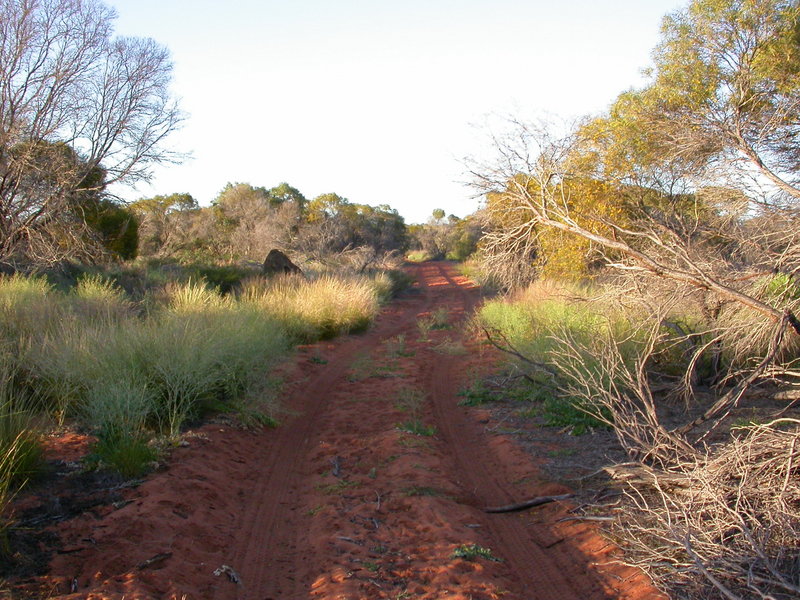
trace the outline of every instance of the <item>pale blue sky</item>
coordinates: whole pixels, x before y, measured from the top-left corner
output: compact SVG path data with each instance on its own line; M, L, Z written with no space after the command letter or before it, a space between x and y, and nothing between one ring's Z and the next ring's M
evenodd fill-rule
M171 145L194 154L185 164L157 169L152 185L121 192L126 199L188 191L205 206L229 181L271 187L285 180L309 197L333 191L357 203L392 205L410 222L423 222L435 207L463 216L477 208L469 189L459 183L466 178L460 158L480 151L483 140L474 125L482 123L488 115L513 113L531 117L543 112L569 117L605 110L619 92L642 83L640 73L657 41L661 17L685 4L674 0L619 0L612 2L581 0L408 0L393 2L378 0L240 0L235 3L209 0L109 0L119 13L118 34L151 37L169 48L175 65L173 89L188 117L183 129L171 138Z

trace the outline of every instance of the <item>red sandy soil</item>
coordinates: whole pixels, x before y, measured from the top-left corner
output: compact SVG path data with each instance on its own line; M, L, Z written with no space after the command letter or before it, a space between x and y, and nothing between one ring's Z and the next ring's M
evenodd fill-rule
M615 550L590 523L556 522L570 507L559 502L519 512L488 515L484 508L570 491L541 479L534 460L507 437L487 431L487 413L458 405L458 391L489 370L496 356L463 336L461 324L480 300L480 291L445 262L408 266L417 281L414 288L385 308L369 332L303 348L289 368L283 402L289 413L278 428L250 431L223 424L204 425L169 457L168 465L137 487L122 490L124 501L90 510L52 527L61 544L50 565L50 575L26 581L54 598L272 600L313 599L468 599L581 600L661 598L641 573L617 563ZM410 434L397 427L412 417L397 406L403 388L425 393L422 421L437 431L431 436ZM428 340L422 338L416 322L440 308L447 309L452 327L431 331ZM490 549L492 558L455 558L454 551L467 543ZM73 448L81 446L77 439L67 439Z

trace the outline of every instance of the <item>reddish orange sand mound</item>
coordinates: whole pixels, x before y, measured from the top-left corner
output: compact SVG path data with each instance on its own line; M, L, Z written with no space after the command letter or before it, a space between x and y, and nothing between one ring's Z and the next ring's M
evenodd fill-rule
M660 597L640 573L613 563L614 549L590 526L573 522L555 523L567 508L558 502L519 513L488 514L482 509L569 490L539 479L533 461L508 439L487 430L485 414L458 406L457 391L490 366L491 358L462 338L460 323L479 301L479 291L445 263L427 263L408 267L418 281L413 290L388 306L368 333L302 349L289 376L285 402L291 413L277 429L252 432L215 424L203 427L170 457L168 468L125 494L125 501L93 510L55 527L63 545L51 563L51 576L41 579L57 598L322 599L420 598L425 599L639 599ZM437 311L448 315L449 327L426 331L417 324Z

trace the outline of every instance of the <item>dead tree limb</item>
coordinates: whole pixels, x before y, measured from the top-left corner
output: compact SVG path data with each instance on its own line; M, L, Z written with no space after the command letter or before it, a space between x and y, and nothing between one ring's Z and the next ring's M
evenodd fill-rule
M565 500L574 497L575 494L570 493L568 494L536 497L522 502L496 507L488 507L484 509L484 512L489 513L502 513L519 511L553 502Z

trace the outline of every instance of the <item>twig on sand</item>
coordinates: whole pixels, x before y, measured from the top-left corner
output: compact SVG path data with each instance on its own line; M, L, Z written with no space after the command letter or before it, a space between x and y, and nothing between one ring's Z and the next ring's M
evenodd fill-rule
M565 500L575 496L575 494L570 493L566 494L549 496L541 496L517 503L498 507L488 507L484 509L484 512L491 513L498 513L513 512L523 510L530 508L557 501Z
M213 572L214 576L219 576L223 573L227 574L228 577L233 583L240 584L242 583L240 577L233 568L224 564Z
M574 516L562 517L555 522L582 521L592 521L611 522L616 520L616 517L612 516L594 515L572 515Z
M166 560L172 556L172 552L167 552L165 553L160 553L144 561L137 566L137 570L143 570Z
M337 455L331 460L332 468L332 472L333 476L338 478L341 477L341 457Z

